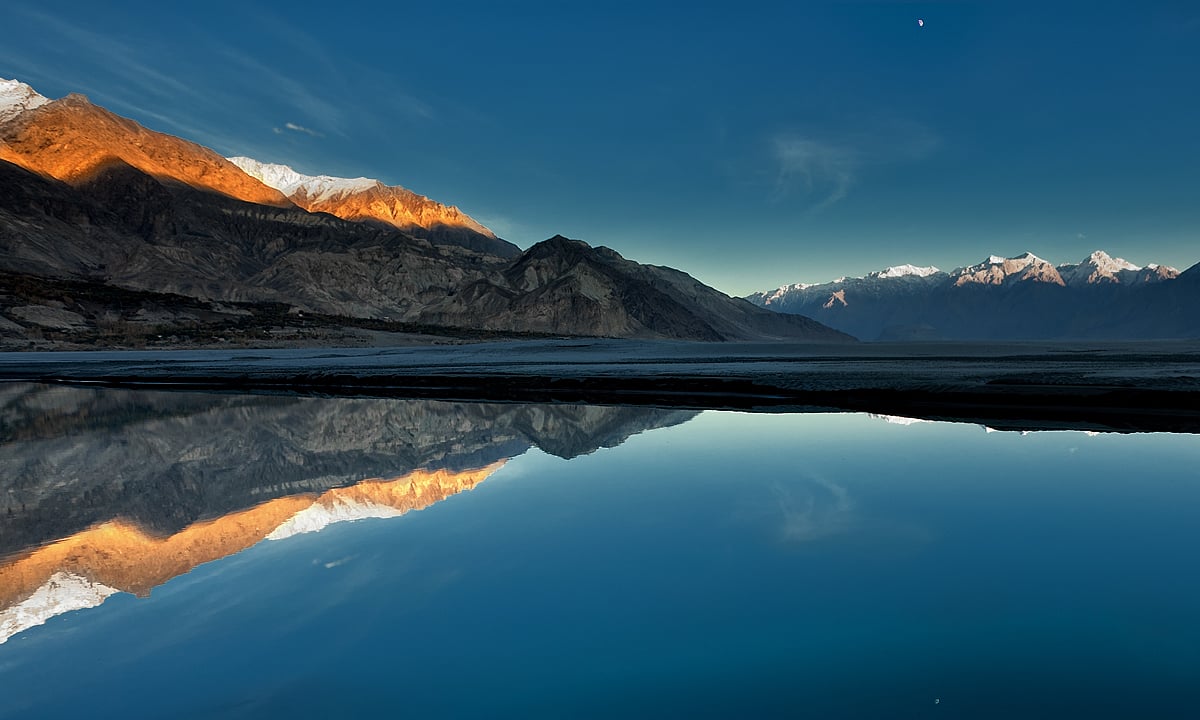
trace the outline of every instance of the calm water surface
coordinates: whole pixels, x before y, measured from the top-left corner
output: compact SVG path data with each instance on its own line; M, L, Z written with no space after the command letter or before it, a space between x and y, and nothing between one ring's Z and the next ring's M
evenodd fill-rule
M861 414L760 415L635 409L190 395L9 385L0 392L0 717L873 717L1200 717L1200 438L1192 436L988 433L981 426L895 422Z

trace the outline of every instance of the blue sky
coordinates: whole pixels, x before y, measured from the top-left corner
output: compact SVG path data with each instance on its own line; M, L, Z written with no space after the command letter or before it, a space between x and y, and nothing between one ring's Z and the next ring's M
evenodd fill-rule
M733 295L798 281L815 282L908 262L945 268L1029 250L1055 262L1076 261L1098 247L1136 262L1191 266L1200 255L1200 3L909 2L761 3L550 2L101 3L7 0L0 48L0 77L20 78L52 98L74 91L143 124L209 145L220 152L289 164L302 172L375 177L459 206L523 248L557 233L612 247L633 260L676 266Z

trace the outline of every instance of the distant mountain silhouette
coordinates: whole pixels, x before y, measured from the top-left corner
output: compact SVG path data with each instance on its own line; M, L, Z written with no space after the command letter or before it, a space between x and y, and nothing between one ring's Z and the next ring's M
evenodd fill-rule
M1153 264L1141 267L1097 250L1079 263L1055 266L1029 252L1014 258L992 256L982 262L947 273L933 268L891 268L859 278L843 278L829 283L791 285L747 297L754 304L783 313L799 313L865 340L1100 340L1188 339L1200 337L1200 273L1195 266L1182 274L1173 268Z

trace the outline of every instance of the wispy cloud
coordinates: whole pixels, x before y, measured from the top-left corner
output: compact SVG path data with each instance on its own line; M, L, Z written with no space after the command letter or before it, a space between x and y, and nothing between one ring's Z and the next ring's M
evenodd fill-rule
M323 134L317 131L292 122L286 122L282 128L278 127L272 129L277 134L282 134L286 131L290 131L305 134L317 138L325 137Z
M101 62L97 65L140 91L142 95L156 95L171 94L200 99L200 93L192 86L152 66L137 47L70 22L61 18L18 5L11 10L44 27L51 39L77 51L81 49Z
M296 56L303 56L326 82L326 89L333 91L350 87L353 79L375 88L387 88L386 92L379 93L373 100L381 106L390 109L392 117L384 119L388 122L394 121L396 114L427 119L434 118L433 109L429 104L407 93L397 85L395 74L383 72L377 67L354 60L343 55L334 55L325 49L323 39L305 31L282 15L255 7L247 10L247 14L258 26L264 34L269 34L289 47Z
M876 123L856 132L827 133L799 132L781 132L769 137L769 153L775 168L775 178L769 198L775 203L791 197L804 196L813 212L822 210L846 198L871 167L920 160L932 153L940 143L939 138L925 127L907 122Z
M297 79L284 71L278 70L239 50L225 45L218 45L215 50L217 56L237 67L238 74L246 83L258 88L261 96L270 96L284 109L290 108L303 115L306 121L315 121L324 129L337 135L347 135L342 126L344 121L344 111L338 102L327 97L325 93L311 89L308 83Z
M795 193L799 187L806 196L817 199L813 209L820 209L832 205L845 197L854 181L859 162L857 152L850 148L803 136L780 136L773 139L773 156L778 165L778 174L773 193L773 199L780 200Z
M855 522L855 505L846 488L836 483L822 479L810 477L801 482L784 485L776 482L772 487L778 510L782 517L781 535L786 541L805 542L841 533L852 527Z
M91 100L119 113L133 115L158 130L176 133L188 139L218 148L231 145L233 138L181 119L179 107L222 105L226 99L157 67L154 59L162 47L151 44L129 42L103 34L59 16L54 16L17 3L9 11L38 28L37 35L46 37L45 53L36 67L20 61L19 53L8 52L0 45L0 59L27 70L21 79L35 83L35 90L44 80L49 85L66 83L69 90L87 93ZM150 108L175 108L176 112L161 112ZM115 88L110 93L96 88Z
M108 31L73 16L41 10L30 0L13 0L4 12L29 36L44 39L37 52L23 51L18 43L0 43L0 67L44 92L57 96L60 90L83 92L105 107L163 130L213 147L220 152L254 155L265 134L292 137L349 137L368 133L383 136L394 131L398 120L425 122L435 116L430 105L406 93L394 72L372 67L331 52L323 41L283 18L249 5L238 13L237 21L280 44L284 51L265 56L200 27L188 29L186 37L136 36L133 30ZM380 91L377 99L364 106L359 96L365 86ZM230 126L227 115L236 115L239 124Z

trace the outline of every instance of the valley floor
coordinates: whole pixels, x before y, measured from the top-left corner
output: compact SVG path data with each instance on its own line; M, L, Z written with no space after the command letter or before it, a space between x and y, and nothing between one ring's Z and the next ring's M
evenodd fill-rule
M701 343L605 340L527 340L436 346L349 349L47 352L0 353L0 380L107 384L116 386L493 401L574 402L777 412L829 409L978 423L1000 429L1086 429L1127 432L1151 431L1200 432L1200 342L1116 344L870 344L833 346L761 343Z

